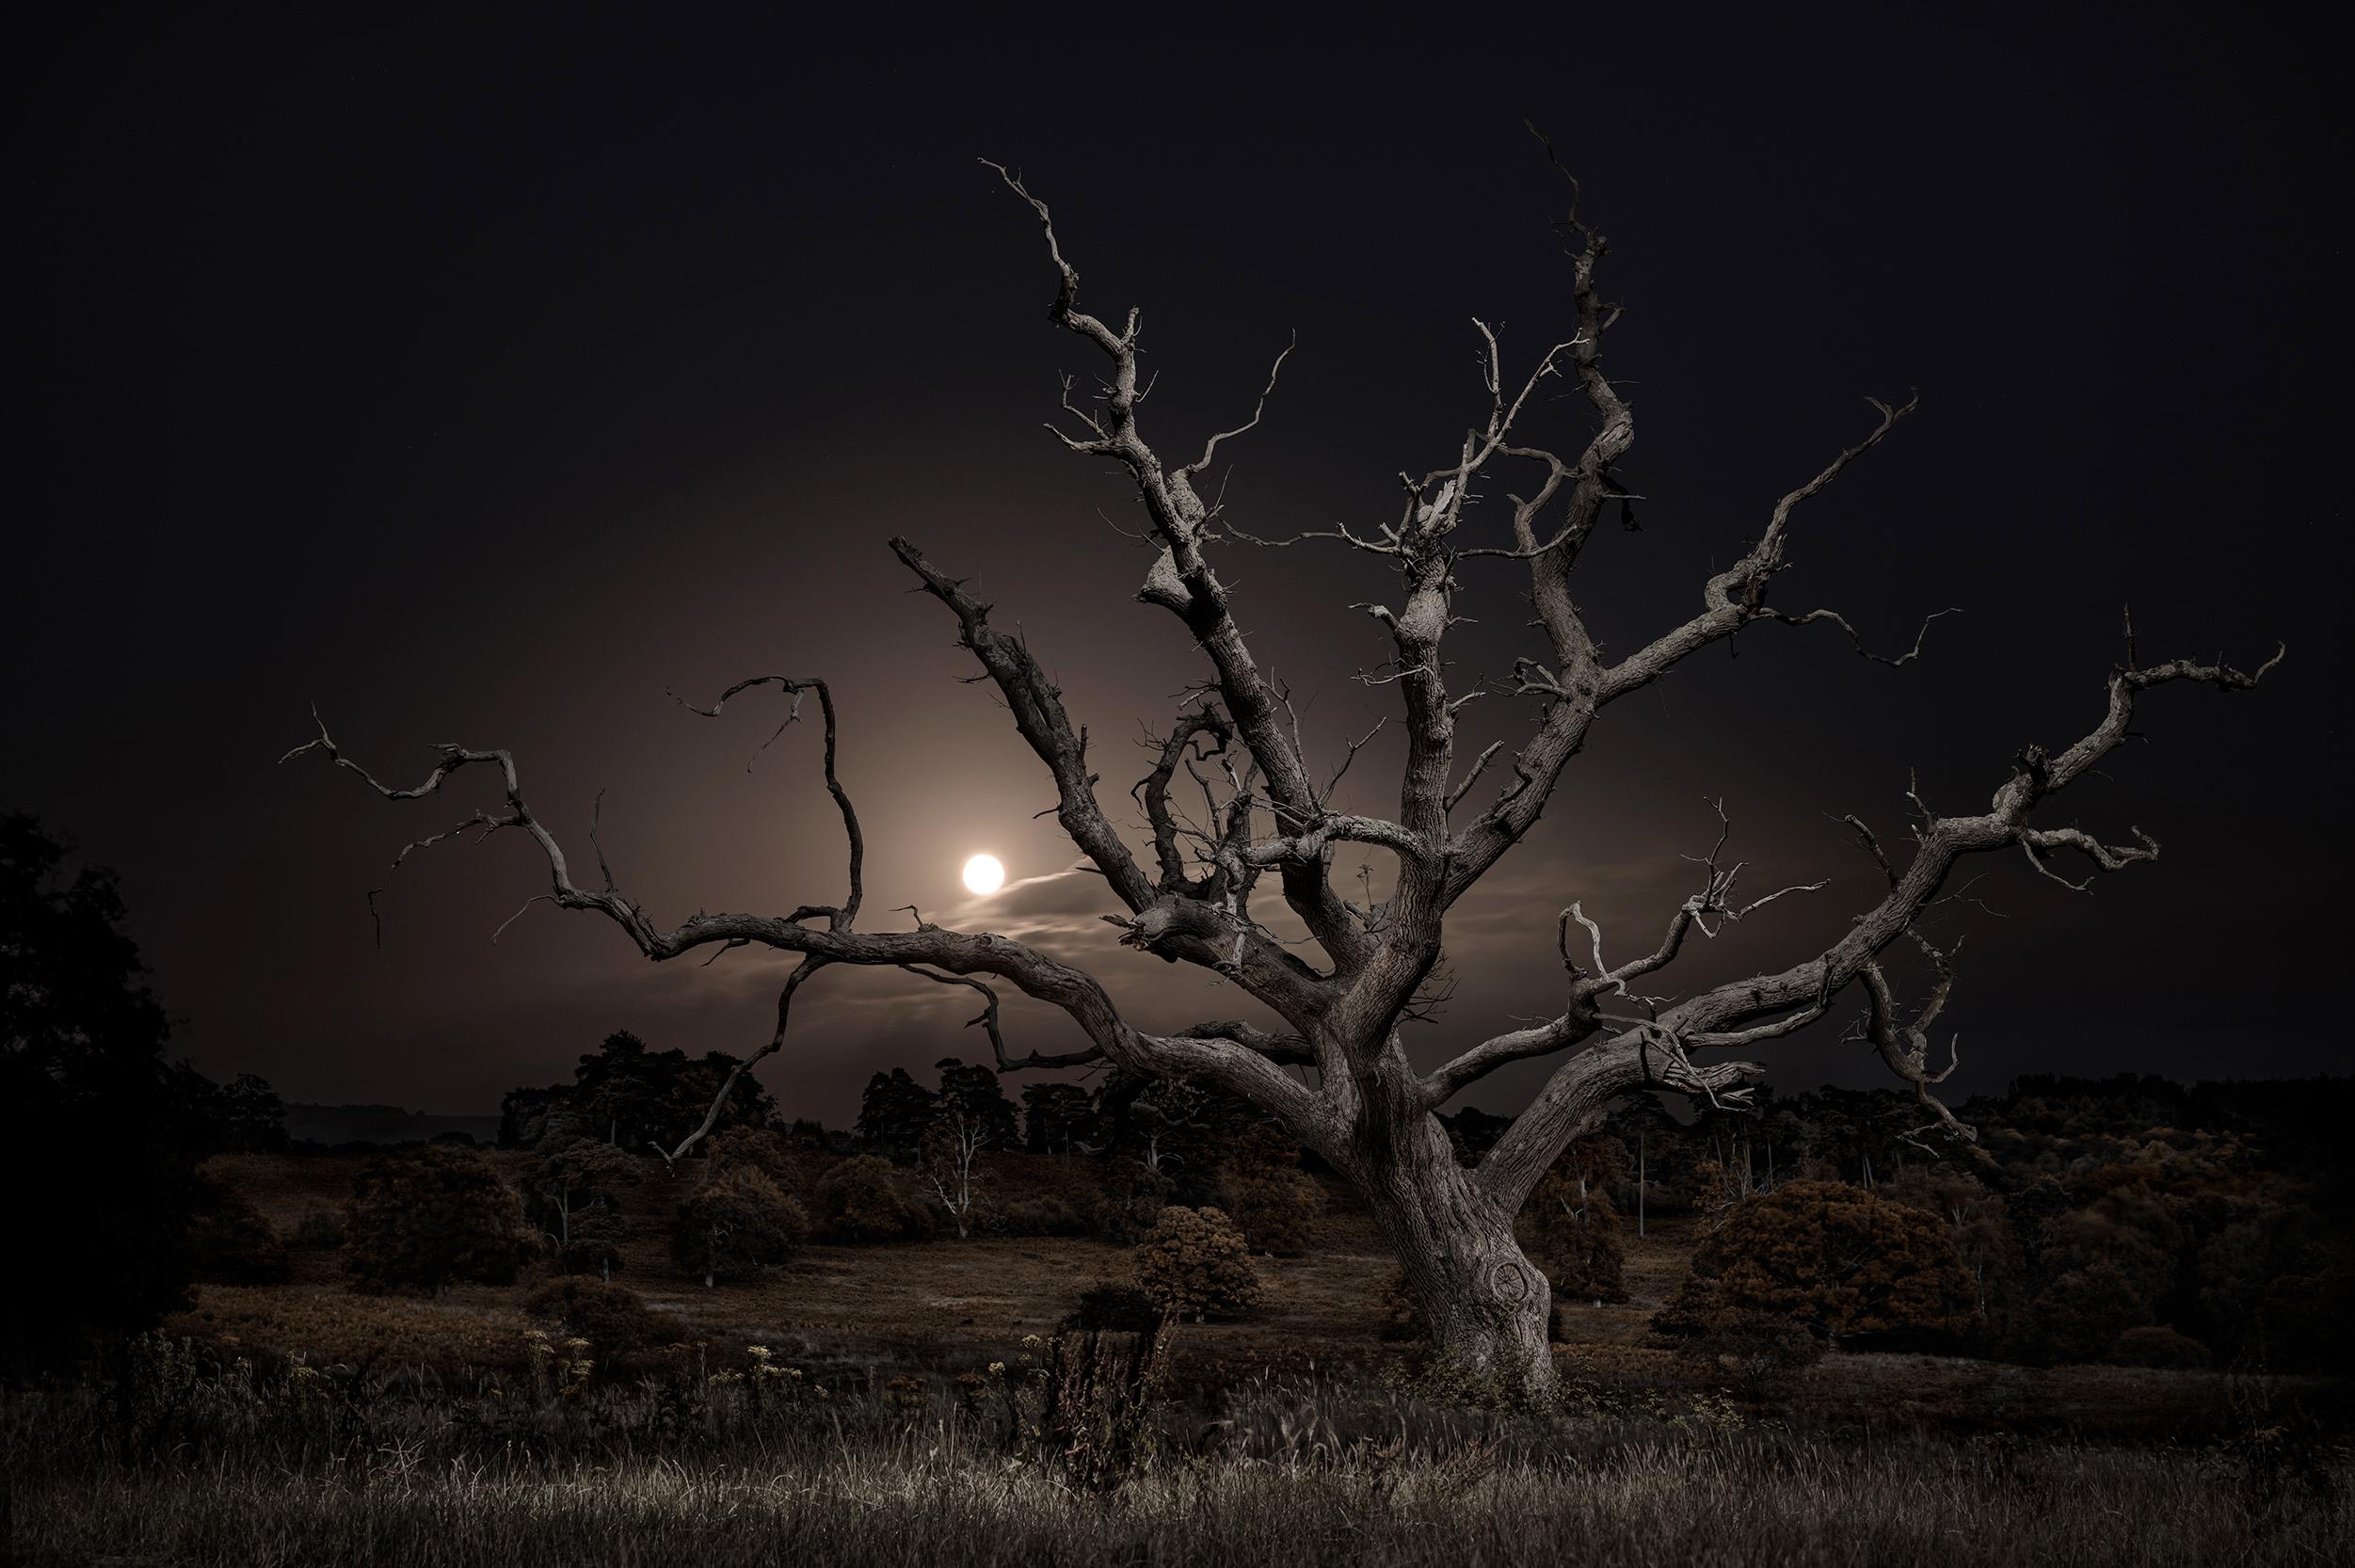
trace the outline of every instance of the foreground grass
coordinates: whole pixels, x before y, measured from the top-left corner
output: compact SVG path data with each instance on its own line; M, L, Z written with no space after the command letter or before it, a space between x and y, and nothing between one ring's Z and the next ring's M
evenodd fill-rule
M1882 1564L2343 1562L2353 1535L2344 1501L2304 1500L2252 1513L2215 1464L2186 1454L2043 1451L2029 1464L1960 1450L1860 1453L1817 1445L1737 1441L1634 1444L1594 1463L1512 1462L1476 1473L1444 1457L1397 1464L1224 1460L1161 1468L1105 1496L1076 1493L1043 1472L942 1445L763 1466L643 1461L619 1466L457 1464L445 1468L262 1475L224 1463L200 1463L140 1476L47 1478L16 1492L17 1549L25 1560L260 1565L345 1562L432 1565L865 1563L1292 1565L1515 1563Z
M2219 1444L2130 1448L1907 1431L1800 1432L1718 1396L1630 1395L1592 1384L1545 1413L1471 1409L1399 1383L1269 1378L1178 1396L1155 1380L1105 1384L1120 1457L1109 1466L1074 1460L1104 1430L1057 1417L1048 1389L1076 1389L1052 1346L989 1376L827 1390L759 1352L740 1365L602 1382L574 1347L549 1347L529 1375L455 1378L218 1360L160 1339L139 1342L104 1379L0 1397L0 1561L29 1563L493 1565L995 1564L1407 1565L1412 1564L2055 1564L2310 1563L2355 1560L2355 1492L2345 1449L2278 1401Z

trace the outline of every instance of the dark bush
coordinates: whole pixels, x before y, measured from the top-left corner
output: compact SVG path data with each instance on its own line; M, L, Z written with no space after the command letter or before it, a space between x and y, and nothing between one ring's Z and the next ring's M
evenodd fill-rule
M1155 1298L1141 1287L1115 1282L1099 1281L1081 1293L1076 1311L1058 1321L1057 1334L1098 1330L1149 1335L1157 1331L1166 1315Z
M1307 1248L1313 1224L1322 1209L1323 1193L1315 1182L1296 1168L1266 1163L1237 1161L1223 1168L1223 1189L1228 1211L1252 1248L1277 1255L1295 1256Z
M671 1254L675 1264L689 1272L702 1275L708 1288L717 1279L745 1279L786 1262L808 1239L811 1225L803 1208L753 1165L723 1163L708 1173L700 1187L676 1207L671 1237Z
M2035 1298L2029 1317L2030 1330L2025 1337L2031 1354L2039 1359L2068 1363L2091 1363L2104 1359L2127 1331L2149 1324L2152 1314L2145 1294L2123 1270L2107 1260L2097 1260L2089 1266L2063 1273Z
M884 1242L922 1238L932 1233L931 1220L925 1210L904 1192L890 1163L873 1155L859 1155L834 1164L818 1181L814 1195L814 1219L818 1234L830 1241L848 1243Z
M1826 1351L1823 1342L1805 1326L1788 1318L1754 1310L1722 1309L1709 1314L1678 1347L1681 1356L1733 1374L1744 1393L1754 1398L1762 1397L1791 1377L1820 1361Z
M241 1195L209 1180L200 1180L199 1206L189 1236L199 1280L209 1284L264 1285L285 1283L291 1272L287 1251L263 1216Z
M307 1250L331 1250L343 1246L346 1238L346 1228L342 1211L328 1208L313 1208L306 1213L297 1224L292 1239L292 1246Z
M1009 1203L992 1212L988 1228L998 1234L1013 1237L1076 1237L1089 1234L1088 1222L1073 1206L1056 1197L1036 1197Z
M2204 1345L2176 1330L2161 1325L2145 1325L2125 1330L2111 1348L2107 1359L2115 1365L2164 1369L2202 1369L2210 1366L2212 1357Z
M786 1137L767 1128L737 1127L713 1134L704 1144L705 1157L714 1166L732 1164L747 1166L760 1172L785 1192L792 1192L797 1180Z
M1530 1256L1546 1272L1559 1303L1626 1302L1621 1225L1613 1204L1602 1187L1571 1171L1556 1171L1541 1182L1530 1203L1530 1222L1536 1237Z
M1100 1239L1121 1245L1134 1245L1147 1235L1176 1189L1167 1177L1131 1160L1114 1160L1103 1174L1099 1192L1089 1212L1093 1229Z
M676 1326L627 1288L577 1277L563 1277L541 1287L527 1300L528 1314L563 1335L586 1339L596 1356L609 1359L664 1346L681 1337Z
M1736 1204L1695 1253L1694 1271L1677 1299L1652 1321L1656 1331L1674 1336L1705 1332L1719 1312L1764 1313L1799 1321L1827 1338L1851 1337L1886 1344L1946 1344L1972 1329L1976 1320L1974 1286L1945 1226L1933 1215L1836 1182L1794 1181Z
M521 1264L536 1250L518 1198L482 1152L441 1144L426 1144L375 1159L360 1172L347 1213L346 1268L359 1290L370 1293L409 1288L436 1291L453 1283L511 1284Z

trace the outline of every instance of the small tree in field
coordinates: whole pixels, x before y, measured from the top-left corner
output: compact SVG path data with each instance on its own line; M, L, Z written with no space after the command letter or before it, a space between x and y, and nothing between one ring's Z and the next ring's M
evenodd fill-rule
M619 1259L621 1193L643 1180L643 1161L616 1144L585 1138L570 1140L543 1152L539 1164L523 1179L528 1210L555 1249L559 1267L565 1272L598 1272L608 1281Z
M800 1205L760 1170L748 1164L722 1162L711 1167L702 1185L676 1207L670 1244L673 1260L683 1272L701 1275L708 1289L719 1279L741 1280L788 1261L809 1235L809 1220Z
M814 1194L814 1217L819 1233L830 1241L859 1243L908 1240L924 1236L931 1227L923 1210L902 1190L892 1165L875 1156L862 1155L837 1162L817 1182Z
M358 1288L370 1293L409 1288L435 1292L456 1283L509 1284L534 1247L519 1200L486 1157L471 1149L430 1144L375 1159L359 1174L347 1213L346 1268Z
M1369 455L1375 472L1399 474L1395 510L1282 537L1219 504L1219 449L1258 424L1260 409L1187 455L1145 434L1140 314L1091 314L1048 207L1004 168L997 172L1041 230L1055 282L1049 320L1101 358L1102 385L1093 401L1067 392L1056 439L1131 488L1153 557L1135 597L1170 615L1207 666L1129 792L1142 820L1125 828L1097 790L1102 765L1034 648L1048 641L1035 618L1018 635L1006 625L1041 596L1033 584L1001 583L1008 616L904 537L889 546L916 584L937 600L1055 786L1055 819L1097 875L1126 945L1214 974L1275 1021L1215 1018L1163 1032L1141 1027L1098 977L1009 936L916 920L912 929L863 930L864 831L837 769L839 712L824 678L760 675L727 687L703 715L753 688L775 688L792 720L813 693L825 722L823 774L846 832L848 886L841 900L761 912L698 912L666 925L607 876L583 884L546 818L527 804L512 751L445 744L423 783L396 789L347 758L325 728L286 755L322 754L392 800L425 798L463 768L496 770L503 796L468 825L525 834L547 862L550 903L604 917L658 963L752 944L796 955L758 1061L783 1048L796 989L836 964L895 968L978 992L1000 1070L1107 1064L1162 1082L1181 1079L1258 1107L1353 1186L1408 1274L1441 1355L1477 1373L1510 1368L1535 1388L1548 1383L1549 1284L1520 1250L1514 1224L1546 1170L1622 1096L1650 1089L1738 1105L1765 1068L1746 1056L1860 999L1864 1038L1917 1100L1918 1135L1969 1144L1974 1135L1932 1094L1946 1076L1930 1041L1954 978L1916 924L1969 856L2017 853L2058 881L2063 855L2109 873L2155 859L2157 844L2042 824L2049 801L2095 770L2133 732L2145 694L2179 682L2248 690L2271 667L2141 658L2130 636L2075 739L2020 745L1985 800L1951 816L1922 809L1907 852L1893 856L1861 816L1848 815L1869 887L1829 942L1756 974L1658 997L1689 939L1827 887L1825 879L1743 896L1722 834L1654 937L1609 936L1579 904L1529 910L1530 931L1551 935L1562 966L1558 1013L1450 1041L1442 1060L1418 1063L1402 1033L1450 984L1442 961L1450 915L1530 834L1604 712L1752 628L1825 626L1864 646L1840 611L1776 605L1807 505L1916 409L1875 400L1870 429L1766 507L1699 588L1694 611L1606 653L1583 609L1613 590L1579 573L1583 550L1609 513L1632 522L1625 464L1637 421L1603 357L1618 315L1597 276L1609 248L1567 184L1563 327L1514 375L1497 332L1476 320L1478 376L1464 423L1435 432L1416 458ZM1333 551L1391 574L1364 602L1372 654L1352 654L1402 743L1394 789L1344 800L1338 758L1313 757L1282 683L1258 661L1243 628L1284 608L1244 605L1222 568L1262 544ZM1468 1167L1457 1159L1440 1111L1498 1069L1542 1058L1551 1069L1528 1105ZM1467 690L1444 641L1461 620L1493 616L1477 600L1532 606L1531 649L1484 689ZM1006 1054L994 990L979 975L1004 982L1067 1015L1087 1043L1065 1054ZM1479 696L1531 707L1505 739L1463 756L1458 715ZM1918 947L1928 970L1926 1000L1903 1006L1892 960ZM1358 890L1342 856L1374 862ZM1581 428L1537 428L1570 410Z

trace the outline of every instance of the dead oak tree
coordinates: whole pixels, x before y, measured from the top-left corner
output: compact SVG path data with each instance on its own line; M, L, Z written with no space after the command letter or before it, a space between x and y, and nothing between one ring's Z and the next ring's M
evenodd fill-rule
M903 537L890 548L941 606L1057 787L1057 821L1119 903L1123 943L1218 972L1284 1021L1281 1031L1225 1020L1161 1035L1132 1026L1097 978L1019 941L919 921L911 931L861 930L863 837L837 768L837 709L822 679L760 675L729 687L704 714L754 687L776 687L793 723L813 692L824 718L824 775L849 840L845 898L778 914L703 913L665 927L615 884L599 853L600 886L576 883L565 850L526 801L512 753L446 744L423 784L392 788L343 753L325 728L287 757L319 751L394 801L431 796L461 768L494 767L505 799L453 828L525 832L545 856L553 885L534 901L604 915L652 961L755 944L800 955L778 995L774 1033L738 1072L782 1048L796 990L828 965L892 966L979 992L1001 1070L1108 1062L1142 1074L1203 1080L1262 1107L1352 1181L1407 1270L1441 1352L1470 1368L1546 1381L1549 1285L1514 1242L1514 1219L1546 1170L1619 1096L1652 1089L1738 1102L1763 1068L1737 1055L1820 1019L1851 986L1865 996L1863 1033L1925 1106L1929 1134L1972 1138L1937 1099L1930 1034L1953 980L1946 955L1924 943L1936 973L1929 999L1908 1017L1882 963L1965 856L2015 849L2047 875L2063 851L2107 873L2156 856L2153 840L2110 844L2076 828L2036 826L2035 810L2122 743L2141 693L2175 681L2245 690L2267 671L2171 660L2114 667L2097 722L2070 745L2022 749L1982 811L1950 817L1922 811L1910 856L1892 857L1859 819L1849 819L1886 886L1834 943L1785 968L1667 1001L1634 987L1675 961L1691 933L1742 918L1783 893L1739 903L1716 854L1652 951L1610 962L1601 931L1576 903L1555 923L1564 977L1558 1016L1482 1040L1428 1072L1412 1065L1398 1031L1435 972L1449 910L1528 833L1602 710L1756 621L1855 629L1830 608L1787 614L1769 600L1799 511L1914 408L1878 402L1872 430L1774 504L1754 544L1703 584L1701 609L1623 659L1605 660L1572 600L1571 576L1599 517L1626 493L1613 473L1634 441L1634 416L1603 367L1603 342L1617 314L1596 290L1606 239L1578 215L1577 181L1562 222L1575 329L1514 385L1494 332L1479 325L1489 408L1446 467L1402 477L1402 503L1388 523L1298 536L1386 559L1398 573L1394 602L1363 606L1386 634L1405 746L1395 817L1342 812L1315 778L1279 688L1255 660L1210 556L1238 535L1196 487L1223 443L1255 427L1258 413L1172 465L1140 427L1139 314L1117 326L1086 312L1047 206L1001 168L1005 184L1035 211L1059 281L1050 320L1092 345L1108 366L1099 395L1049 428L1071 452L1116 461L1132 482L1160 551L1137 597L1172 613L1210 665L1204 686L1132 792L1151 831L1149 848L1132 848L1099 801L1083 738L1025 642L992 624L991 608ZM1482 805L1465 809L1501 746L1459 764L1456 715L1475 694L1450 692L1439 649L1455 615L1458 563L1484 555L1524 568L1550 657L1520 660L1506 689L1536 700L1538 718ZM1537 1096L1473 1168L1460 1166L1435 1112L1466 1087L1508 1063L1559 1057ZM1091 1043L1076 1052L1009 1058L998 1024L998 994L977 975L1003 981L1069 1015ZM1575 454L1528 443L1516 427L1533 394L1556 378L1576 386L1597 424ZM1510 469L1530 474L1502 538L1473 545L1465 532L1476 482ZM1347 899L1332 876L1340 847L1396 862L1389 898ZM1222 759L1208 818L1192 822L1170 800L1179 767L1214 750ZM1267 873L1309 942L1288 945L1252 914Z

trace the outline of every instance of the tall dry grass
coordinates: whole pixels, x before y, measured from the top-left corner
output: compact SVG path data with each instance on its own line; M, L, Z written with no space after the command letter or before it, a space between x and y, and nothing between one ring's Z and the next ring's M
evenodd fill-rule
M1024 1426L1038 1412L1024 1368L960 1385L904 1379L857 1395L825 1395L765 1361L602 1387L557 1346L527 1383L220 1368L153 1348L110 1381L0 1400L0 1447L16 1560L31 1562L459 1565L1010 1564L1580 1564L2315 1563L2355 1557L2355 1497L2346 1455L2271 1412L2233 1445L2133 1449L1912 1434L1864 1440L1763 1426L1722 1400L1626 1403L1599 1393L1541 1416L1437 1405L1407 1387L1272 1379L1161 1402L1117 1486L1079 1486L1053 1436Z

